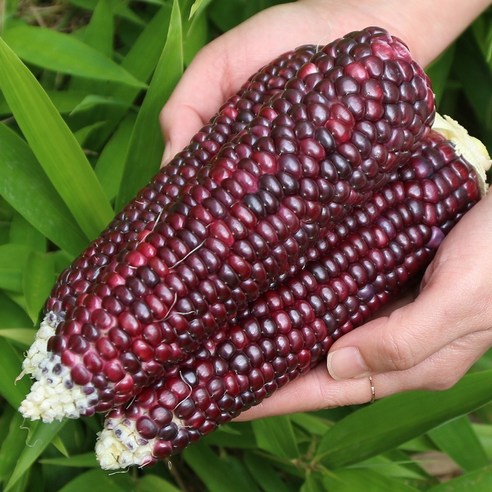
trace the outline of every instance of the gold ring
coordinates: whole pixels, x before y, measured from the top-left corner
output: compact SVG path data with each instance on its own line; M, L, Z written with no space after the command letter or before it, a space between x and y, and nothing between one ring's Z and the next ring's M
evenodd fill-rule
M371 404L374 403L376 396L375 388L372 376L369 376L369 379L371 391L371 397L370 402Z

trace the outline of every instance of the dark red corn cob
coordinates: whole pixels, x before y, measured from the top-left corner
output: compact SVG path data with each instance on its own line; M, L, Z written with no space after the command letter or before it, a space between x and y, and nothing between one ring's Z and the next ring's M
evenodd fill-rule
M220 331L189 359L171 370L156 384L142 391L129 407L121 407L111 412L96 448L101 464L105 469L148 464L169 456L270 395L276 390L324 360L329 348L336 339L364 322L419 275L432 258L442 240L456 222L481 197L476 174L463 158L456 156L453 146L436 132L426 140L425 147L400 171L398 181L393 182L334 228L326 239L332 245L320 260L308 263L303 271L250 305L250 316L228 330Z
M150 186L141 192L137 200L132 201L123 211L119 213L104 232L62 274L46 304L46 309L62 316L75 302L76 297L87 292L90 286L100 275L103 267L122 249L127 248L128 243L140 240L142 235L151 231L157 221L165 221L168 206L183 192L185 187L195 184L198 171L212 159L229 139L244 129L248 123L256 117L262 105L274 95L283 90L288 80L294 76L301 66L309 61L317 49L315 45L306 45L284 54L279 57L253 75L236 94L227 100L210 122L195 135L189 145L172 159Z
M365 202L373 192L385 184L429 130L428 125L433 120L433 100L426 76L412 61L404 45L381 30L372 28L338 40L317 53L270 103L199 172L198 181L174 202L165 222L160 222L130 243L110 262L85 294L78 296L74 306L69 306L48 346L51 356L34 375L39 379L26 403L35 402L30 411L24 404L23 415L48 420L61 417L50 406L48 414L38 408L37 399L47 400L54 388L66 386L73 395L70 416L107 410L132 398L141 388L150 384L170 365L184 359L262 293L303 267L310 247L355 206Z
M67 309L75 304L77 297L87 293L90 287L99 277L108 263L123 249L153 229L158 220L165 221L167 214L167 209L172 202L183 190L185 186L196 184L196 176L200 168L212 159L227 141L245 127L258 113L263 104L274 95L283 90L287 82L313 55L318 48L313 45L305 45L282 55L250 77L238 92L226 101L212 120L197 133L187 147L175 156L161 172L158 180L155 180L111 222L107 228L60 276L44 308L48 318L45 329L46 333L39 333L40 337L39 344L31 349L34 353L25 360L24 371L30 374L34 372L40 360L46 356L46 340L53 335L56 326L65 316ZM106 299L109 309L114 300Z

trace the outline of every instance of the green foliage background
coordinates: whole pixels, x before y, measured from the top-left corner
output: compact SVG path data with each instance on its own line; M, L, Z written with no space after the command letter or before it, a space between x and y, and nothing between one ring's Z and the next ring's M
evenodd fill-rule
M166 463L113 475L99 470L92 449L101 424L101 417L50 424L24 422L16 409L29 387L27 379L14 382L20 371L22 355L33 339L42 306L58 273L105 226L114 213L157 169L163 149L157 115L192 56L209 40L278 0L69 0L0 0L0 489L13 492L61 491L65 492L184 491L347 491L492 491L492 355L487 353L458 385L445 392L415 392L396 395L369 406L337 409L227 425ZM457 118L492 149L492 16L488 10L429 69L441 111Z

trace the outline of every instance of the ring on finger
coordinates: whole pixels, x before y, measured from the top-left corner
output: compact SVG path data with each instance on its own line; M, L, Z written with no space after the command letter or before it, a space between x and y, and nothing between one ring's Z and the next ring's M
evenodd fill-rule
M369 380L371 392L371 395L370 404L374 403L376 398L376 394L373 377L371 376L368 377Z

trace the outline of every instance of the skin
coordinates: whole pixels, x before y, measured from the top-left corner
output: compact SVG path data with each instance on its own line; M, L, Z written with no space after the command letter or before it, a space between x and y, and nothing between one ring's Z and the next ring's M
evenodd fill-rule
M272 397L241 415L238 421L274 415L368 402L371 398L371 386L367 376L372 376L377 398L412 389L442 390L453 386L492 344L492 304L488 293L492 291L492 257L482 254L492 246L492 197L490 193L465 216L444 241L425 275L418 293L401 300L382 315L341 338L331 348L326 365L322 365L278 391ZM203 126L226 98L236 91L249 75L278 55L296 46L309 43L325 44L345 33L372 25L384 27L407 43L415 59L425 66L435 58L492 2L481 0L438 0L431 2L424 0L409 0L403 3L389 0L300 0L265 10L215 40L200 51L190 65L161 113L161 124L166 144L163 164L188 143L193 134Z

